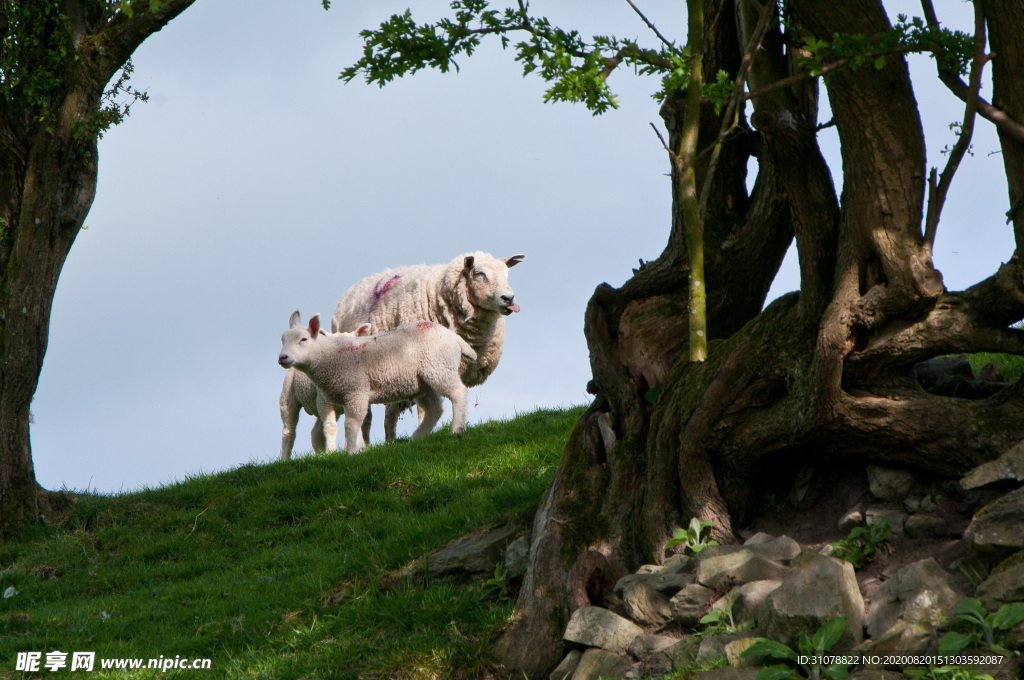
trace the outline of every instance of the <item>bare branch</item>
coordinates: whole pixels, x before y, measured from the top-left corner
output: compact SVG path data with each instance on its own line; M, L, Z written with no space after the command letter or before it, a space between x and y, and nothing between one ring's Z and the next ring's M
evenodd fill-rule
M678 51L673 43L666 39L650 20L645 16L632 0L626 0L627 2L637 14L655 34L662 42L667 47L674 52L678 53Z
M930 255L933 247L941 212L954 176L971 143L977 108L978 95L981 85L981 77L984 66L991 57L985 54L986 35L984 14L981 3L975 3L975 32L974 39L975 49L970 71L970 94L967 100L965 113L958 140L951 151L945 168L936 185L935 178L935 169L932 170L929 180L930 187L924 239L924 247ZM930 4L930 0L923 0L925 4Z

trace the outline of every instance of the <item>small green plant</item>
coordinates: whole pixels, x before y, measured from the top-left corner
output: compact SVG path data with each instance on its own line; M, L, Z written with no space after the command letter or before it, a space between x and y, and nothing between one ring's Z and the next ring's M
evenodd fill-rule
M914 680L994 680L993 676L976 671L972 668L968 668L956 666L930 667L925 667L917 666L904 668L904 673Z
M847 617L837 617L824 624L812 637L808 637L806 630L801 633L796 651L781 642L757 637L757 641L742 653L742 657L764 657L781 663L769 663L758 673L757 680L839 680L848 676L848 664L836 663L826 666L819 664L825 655L841 638L847 623Z
M891 528L888 518L883 516L879 520L864 527L855 527L846 538L832 544L834 549L832 555L851 563L856 568L860 568L866 563L872 561L888 550L887 540L891 533Z
M709 636L735 633L753 628L755 622L750 620L737 624L734 617L733 608L734 603L731 597L727 596L722 600L723 606L713 609L698 622L707 627L701 631L701 636Z
M492 595L499 600L505 601L509 599L508 584L508 577L502 568L502 564L496 564L495 567L493 577L484 581L481 585L481 591L486 595Z
M999 644L996 639L998 635L1013 628L1024 620L1024 603L1013 603L1004 605L993 613L988 612L978 599L966 598L956 606L954 624L969 631L965 633L951 631L940 639L938 645L939 655L954 655L966 648L983 644L994 652L1002 654L1011 653Z
M718 541L708 539L704 536L704 532L714 525L709 521L700 521L697 517L693 517L687 529L677 528L673 533L673 538L666 542L664 549L667 550L681 544L693 554L698 554L705 548L709 546L718 545Z

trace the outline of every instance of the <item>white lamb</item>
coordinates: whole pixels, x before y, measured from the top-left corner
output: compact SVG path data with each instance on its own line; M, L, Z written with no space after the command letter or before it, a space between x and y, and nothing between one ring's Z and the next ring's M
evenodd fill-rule
M508 270L524 259L521 253L501 260L481 251L457 256L449 264L404 266L363 278L342 295L333 313L331 327L334 332L352 330L368 322L375 334L413 321L429 320L452 330L469 344L476 353L477 359L464 361L461 370L462 382L469 388L483 383L496 367L502 354L504 335L504 317L520 310L508 281ZM394 440L397 420L402 408L401 404L391 404L386 407L385 439ZM420 409L421 422L425 415Z
M280 411L283 426L281 456L282 460L290 459L296 434L295 430L302 409L315 418L311 434L311 442L313 450L318 453L327 450L323 422L319 415L317 404L318 391L308 376L294 368L289 368L286 373L279 401ZM361 337L370 335L370 324L363 324L353 332L338 333L332 335L352 337ZM341 404L334 404L336 412L341 410ZM327 335L321 330L320 335Z
M414 399L424 410L424 417L412 437L421 437L430 432L443 412L441 397L450 399L453 411L451 431L459 436L465 427L467 391L458 374L462 360L476 361L476 353L463 339L440 325L427 321L404 324L388 332L362 337L321 335L319 315L312 316L308 327L303 327L297 310L290 317L289 328L283 335L279 364L286 368L295 367L310 378L318 390L317 409L322 422L327 449L334 450L337 440L337 415L334 404L343 405L345 413L345 450L351 454L358 453L365 445L361 430L370 403L388 403Z

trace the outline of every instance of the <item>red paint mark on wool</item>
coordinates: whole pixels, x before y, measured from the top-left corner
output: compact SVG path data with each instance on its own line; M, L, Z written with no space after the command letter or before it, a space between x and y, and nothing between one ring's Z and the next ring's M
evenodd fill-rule
M378 281L374 288L373 295L373 301L371 304L368 316L369 321L379 302L383 295L389 291L401 276L399 273L386 280L382 279Z
M421 321L416 324L418 329L424 330L432 328L435 324L429 321Z

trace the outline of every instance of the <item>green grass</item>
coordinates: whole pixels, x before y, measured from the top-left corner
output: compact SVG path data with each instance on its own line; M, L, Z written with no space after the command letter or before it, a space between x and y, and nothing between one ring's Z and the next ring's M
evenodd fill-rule
M30 677L14 670L17 652L95 651L98 658L211 658L212 670L60 672L44 671L31 677L162 678L454 678L478 675L492 662L488 651L511 614L511 604L480 588L395 576L417 572L424 555L471 531L512 522L528 525L581 409L534 412L506 422L490 422L468 429L461 443L443 430L424 439L371 447L358 456L331 454L268 464L250 464L222 474L198 476L167 487L114 496L85 495L53 525L33 528L19 541L0 545L0 592L13 586L18 595L0 601L0 678Z
M983 367L990 362L995 364L1000 370L1005 381L1009 383L1016 382L1024 372L1024 357L1010 354L980 353L977 353L968 355L971 366L976 375Z

